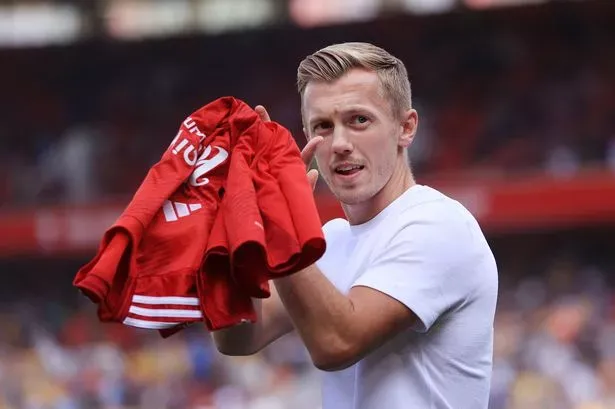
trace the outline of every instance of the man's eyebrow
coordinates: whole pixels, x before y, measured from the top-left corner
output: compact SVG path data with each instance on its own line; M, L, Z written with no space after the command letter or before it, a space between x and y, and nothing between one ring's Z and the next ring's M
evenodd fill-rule
M326 117L318 115L319 116L315 116L309 119L309 122L310 126L314 124L320 122L326 121L330 120L326 118Z
M367 112L372 112L372 110L367 107L363 106L349 106L343 110L344 113L348 113Z
M352 106L345 107L339 110L337 114L345 115L361 113L366 113L370 114L374 111L365 106L359 105L350 105ZM315 123L328 121L332 120L328 116L320 114L316 114L312 117L308 118L308 122L309 126L313 126Z
M341 108L341 109L337 110L336 114L345 114L361 112L372 112L373 110L365 106L359 105L351 105L351 106ZM319 114L315 114L312 119L309 120L311 121L322 120L330 120L327 116Z

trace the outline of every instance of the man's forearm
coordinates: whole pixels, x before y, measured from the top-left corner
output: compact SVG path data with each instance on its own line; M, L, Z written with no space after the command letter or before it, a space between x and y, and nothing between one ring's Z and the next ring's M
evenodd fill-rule
M249 323L245 323L221 330L215 331L212 334L218 350L225 355L249 355L254 353L260 348L259 341L262 323L262 306L260 300L253 300L253 304L258 316L257 322L253 324Z
M351 300L340 292L322 273L314 264L304 270L284 278L274 280L279 295L297 330L301 336L316 366L326 369L343 363L348 357L354 355L352 338L353 328L352 329L354 307Z
M257 352L275 340L287 333L293 330L293 326L291 320L284 308L275 287L271 286L271 297L264 299L253 299L254 308L257 314L257 322L253 324L247 323L214 332L213 336L219 351L227 355L249 355Z

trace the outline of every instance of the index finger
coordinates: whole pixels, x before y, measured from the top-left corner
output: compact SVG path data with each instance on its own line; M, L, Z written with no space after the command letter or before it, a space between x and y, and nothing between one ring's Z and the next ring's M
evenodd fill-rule
M307 168L313 159L317 146L323 141L323 137L317 136L309 140L301 152L301 157Z
M271 120L269 115L265 107L261 105L257 105L254 109L257 113L262 121L265 122L270 122Z

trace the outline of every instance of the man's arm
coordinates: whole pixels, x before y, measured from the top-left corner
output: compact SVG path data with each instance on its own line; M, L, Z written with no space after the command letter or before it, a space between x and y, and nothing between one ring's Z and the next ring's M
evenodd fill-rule
M464 220L453 214L450 207L433 204L428 207L416 207L405 215L405 220L397 219L398 230L378 253L373 256L365 270L353 283L347 295L342 294L315 265L298 273L274 281L281 299L316 366L324 370L337 370L350 366L403 330L412 329L421 332L428 331L439 317L455 305L459 305L476 286L477 277L472 275L475 264L485 259L486 253L475 251L477 237Z
M213 338L217 348L222 354L235 356L242 355L250 355L259 351L280 337L290 332L293 328L290 318L286 312L274 286L271 286L271 296L263 300L257 299L253 299L254 307L258 318L256 323L252 324L248 323L242 324L229 328L213 332Z
M347 296L340 293L315 265L288 277L274 280L278 293L307 348L316 367L322 370L330 371L343 369L352 365L401 330L414 324L417 319L411 310L395 299L374 289L362 286L354 286Z

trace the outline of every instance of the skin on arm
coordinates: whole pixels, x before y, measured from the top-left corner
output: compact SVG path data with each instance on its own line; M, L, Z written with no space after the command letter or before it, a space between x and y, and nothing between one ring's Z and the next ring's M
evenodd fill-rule
M417 319L410 309L392 297L371 288L360 286L352 287L347 297L338 291L316 266L312 266L296 274L275 280L276 287L290 317L305 344L316 367L322 370L331 371L340 370L350 366L357 362L370 352L404 329L414 324Z
M254 354L282 336L292 331L293 326L289 316L287 314L274 286L271 286L271 297L262 300L258 299L253 299L254 307L257 313L257 323L244 323L228 328L212 332L214 341L218 350L223 354L237 356Z

